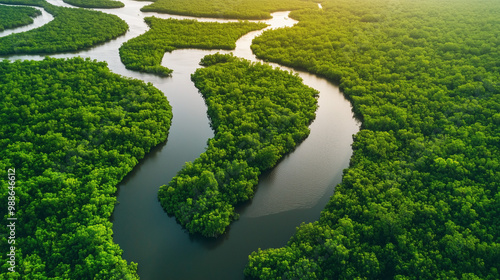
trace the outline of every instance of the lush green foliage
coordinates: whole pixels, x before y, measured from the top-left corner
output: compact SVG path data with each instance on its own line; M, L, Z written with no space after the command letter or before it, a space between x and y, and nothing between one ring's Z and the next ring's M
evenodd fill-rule
M44 0L0 0L0 3L6 4L23 5L39 6L42 7L48 3Z
M500 2L488 0L421 1L337 0L323 3L323 11L298 12L291 15L301 21L297 27L266 32L262 37L255 39L253 49L258 56L318 73L338 82L345 93L352 101L355 111L363 120L362 130L355 136L351 164L318 222L301 226L285 248L253 252L245 272L248 276L264 279L499 279L500 259L500 145L500 16Z
M120 8L125 6L122 2L118 1L110 0L62 0L67 3L78 7L89 8Z
M42 14L40 11L36 9L28 7L17 7L0 5L0 31L11 28L27 25L33 23L32 17L35 17Z
M228 55L218 54L204 57L202 64L209 67L198 69L192 76L192 80L205 98L212 127L215 132L214 138L209 140L207 150L192 163L187 163L184 167L170 183L161 187L159 193L161 203L168 213L175 215L180 223L192 233L199 233L211 237L223 234L226 228L237 216L234 212L234 204L252 199L259 175L262 171L272 168L282 156L289 152L309 134L308 124L315 118L316 102L316 91L303 85L300 78L285 71L274 69L268 65L257 64Z
M44 2L37 1L15 0L1 0L2 3L13 3L38 5L42 7L54 16L54 20L39 28L22 33L12 34L8 36L0 38L0 55L13 54L52 53L81 50L115 38L125 33L129 26L122 20L119 17L92 10L57 7Z
M152 4L144 7L140 11L149 12L155 12L204 17L228 18L243 19L266 19L271 18L270 13L283 10L295 10L303 8L318 8L317 4L309 0L276 0L272 1L266 0L241 0L237 1L231 0L159 0Z
M7 178L7 169L15 168L17 177L15 190L16 204L15 215L17 219L15 244L8 245L4 229L0 238L3 252L8 252L8 246L16 246L16 273L7 273L7 253L0 254L1 270L0 279L137 279L135 263L128 265L121 257L122 250L113 242L110 218L116 201L116 186L122 179L152 147L166 139L171 119L171 109L165 97L159 90L138 80L126 79L110 72L105 63L98 63L78 58L67 60L47 58L39 62L32 61L0 62L0 71L0 166L2 177ZM6 180L0 180L0 201L7 203L8 185ZM7 215L7 207L0 207L0 214L4 219Z
M123 44L120 49L120 56L122 61L128 69L142 71L157 74L163 76L168 76L173 71L161 65L161 61L165 52L174 50L178 48L224 49L234 49L236 40L243 35L251 31L261 29L267 26L263 23L238 22L230 23L204 23L192 20L159 19L155 17L148 17L144 19L152 29L142 35L134 38Z

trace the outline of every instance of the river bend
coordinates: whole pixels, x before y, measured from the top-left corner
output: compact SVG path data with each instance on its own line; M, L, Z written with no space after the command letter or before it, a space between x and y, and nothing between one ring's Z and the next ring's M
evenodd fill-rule
M113 215L114 240L124 250L123 259L139 263L138 272L141 278L146 280L167 279L191 280L202 279L232 280L243 279L243 269L251 252L259 249L284 246L300 223L315 221L333 193L335 184L340 183L343 169L347 168L352 152L352 135L358 131L360 123L354 119L350 104L339 91L338 87L324 79L305 72L296 71L308 86L315 88L320 92L318 101L319 107L316 118L310 127L311 133L307 139L270 171L262 175L253 200L237 208L241 219L231 224L227 234L215 240L191 236L171 217L164 212L157 199L157 192L160 185L167 184L182 167L186 161L192 161L205 150L207 139L213 137L203 99L189 78L196 69L201 58L219 50L180 49L164 55L162 65L174 70L172 77L164 78L153 75L127 70L120 61L118 50L123 43L146 32L148 28L143 18L152 15L161 18L195 19L191 17L141 12L140 8L150 3L128 0L122 0L126 7L118 9L102 9L101 11L119 16L129 24L129 30L126 34L106 43L84 51L51 55L57 58L80 56L107 62L112 72L151 83L165 94L173 108L173 118L167 142L155 147L118 186L118 202ZM248 33L238 40L234 51L219 51L223 53L233 52L235 56L259 62L249 49L252 39L261 34L262 30ZM273 19L266 21L270 26L266 29L292 26L297 22L288 18L288 12L272 13ZM44 12L32 25L14 29L9 32L19 32L38 27L52 20L51 15ZM45 55L6 56L10 60L23 59L41 60ZM47 0L53 5L72 7L60 0ZM211 21L226 22L231 20L196 18L200 21ZM0 33L1 37L11 33ZM278 66L286 70L292 69Z

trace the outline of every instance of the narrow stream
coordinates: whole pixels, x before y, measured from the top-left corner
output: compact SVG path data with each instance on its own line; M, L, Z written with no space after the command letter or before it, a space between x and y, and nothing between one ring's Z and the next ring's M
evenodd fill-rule
M149 3L129 0L124 0L125 8L100 11L117 15L128 23L130 27L126 35L91 49L74 53L51 55L60 58L79 56L107 62L110 69L115 73L149 82L164 92L173 108L173 119L168 141L153 149L118 186L118 203L113 214L114 241L124 250L123 259L139 263L138 274L144 280L169 279L190 280L201 279L234 280L243 278L243 269L250 253L260 248L282 247L302 222L316 221L334 190L334 186L340 182L343 169L347 168L352 152L352 135L359 130L359 124L353 117L350 104L339 91L338 87L317 76L297 71L306 84L320 91L317 116L311 127L311 134L295 151L284 158L274 169L262 175L254 199L236 209L241 218L231 225L228 233L215 240L191 236L171 217L164 212L157 199L157 192L160 185L167 184L182 167L186 161L192 161L205 150L207 139L213 136L206 113L206 107L203 99L190 80L190 75L199 67L198 63L203 56L217 51L190 49L177 50L165 54L162 64L174 70L172 77L167 78L126 70L119 58L118 49L124 42L145 32L148 28L142 18L153 15L162 18L193 18L140 12L140 8ZM258 61L250 51L251 40L263 31L255 31L247 34L238 40L233 55L254 61ZM288 12L273 13L273 19L266 22L273 28L291 26L297 22L288 18ZM28 55L24 56L9 56L8 59L30 59L41 60L45 56ZM48 0L50 4L69 6L60 0ZM210 21L227 22L226 20L204 18L199 21Z

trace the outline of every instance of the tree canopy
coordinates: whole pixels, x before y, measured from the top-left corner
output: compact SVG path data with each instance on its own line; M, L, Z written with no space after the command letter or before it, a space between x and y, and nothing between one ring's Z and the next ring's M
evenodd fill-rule
M78 7L87 8L120 8L125 6L122 2L113 0L63 0L64 2Z
M302 225L284 248L260 250L251 254L245 273L248 277L265 279L500 279L500 226L498 222L500 201L500 125L500 66L499 62L500 2L487 0L421 1L398 1L338 0L323 2L323 10L296 11L291 16L301 21L294 28L268 31L254 41L253 50L259 57L317 73L339 83L342 90L352 102L354 111L363 120L362 129L355 137L352 161L317 223Z
M308 136L309 132L308 126L315 116L317 92L302 84L302 80L297 76L285 71L274 69L269 65L254 63L228 55L216 54L203 57L201 64L208 67L198 69L191 77L205 99L208 109L208 114L216 136L209 140L207 150L191 163L187 163L168 185L161 186L159 193L160 202L168 213L176 216L179 222L192 233L200 233L205 236L214 237L223 234L230 222L238 217L233 208L236 204L251 199L260 174L276 165L280 159Z
M33 23L33 18L41 14L41 12L35 8L27 7L8 6L0 5L0 31L4 31L3 30L26 25Z
M127 31L128 27L125 21L114 15L106 14L101 12L78 8L68 8L55 6L41 0L0 0L0 3L18 4L35 5L40 6L53 15L55 19L41 27L24 32L13 34L0 38L0 55L15 54L53 53L82 50L110 40L122 35Z
M120 56L122 61L128 69L141 71L156 74L162 76L167 76L171 74L172 70L160 65L165 52L174 50L178 48L224 49L234 49L236 40L243 35L251 31L264 28L267 24L261 23L242 22L222 23L213 22L205 23L192 20L161 19L154 17L148 17L144 19L151 29L144 34L129 40L120 47Z
M7 169L14 168L16 172L15 203L22 206L15 209L16 225L16 273L7 273L7 254L1 254L2 279L137 279L137 264L128 264L121 258L122 250L113 242L111 217L116 201L116 186L123 178L151 148L166 140L171 120L171 109L163 93L149 84L119 76L110 72L105 63L76 58L67 60L48 58L42 61L32 61L0 62L0 160L0 173L7 179ZM7 180L0 180L0 200L7 202L9 191ZM0 238L3 250L9 247L6 235L2 234ZM7 207L0 207L0 217L7 217Z
M241 0L237 1L231 0L156 0L153 4L143 7L140 11L149 12L154 12L175 14L192 16L205 17L244 19L267 19L271 18L270 12L281 11L285 11L307 8L318 8L317 4L309 0L276 0L272 1L264 0Z

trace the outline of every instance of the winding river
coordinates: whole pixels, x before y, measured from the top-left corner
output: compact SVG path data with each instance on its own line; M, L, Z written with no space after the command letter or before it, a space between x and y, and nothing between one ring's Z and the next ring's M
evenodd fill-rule
M351 154L352 135L358 131L360 123L353 117L350 104L339 91L337 87L324 79L304 72L297 71L306 84L320 91L319 107L315 121L311 125L311 134L294 152L288 155L272 170L262 175L253 200L236 208L241 218L231 225L227 234L215 240L191 236L171 217L164 212L157 199L158 186L168 183L187 161L192 161L205 150L207 139L213 136L206 113L206 107L203 99L190 80L190 75L199 67L198 63L203 56L217 51L190 49L183 49L164 54L162 65L174 70L172 77L167 78L126 70L119 58L118 50L122 43L147 31L148 27L142 18L153 15L162 18L186 19L190 17L141 12L140 8L149 3L129 0L123 0L124 8L101 11L119 16L129 24L129 31L121 37L88 50L72 53L50 55L59 58L79 56L107 62L110 69L115 73L149 82L165 93L173 109L173 118L168 140L151 151L118 186L118 203L113 214L114 241L122 247L124 259L138 263L138 272L141 278L146 280L167 279L193 280L198 279L236 280L244 278L242 272L250 253L260 248L283 247L302 222L316 221L341 178L343 169L347 168ZM258 61L251 52L250 45L253 38L261 34L263 30L248 33L237 41L234 55L254 61ZM265 29L292 26L297 22L288 18L288 12L272 13L273 19L266 21L270 26ZM40 26L51 20L51 16L45 13L32 25L14 29L10 32L19 32ZM26 59L42 60L44 56L33 55L7 56L9 60ZM50 4L72 7L60 0L48 0ZM228 20L200 18L199 21L210 21L227 22ZM0 33L1 37L11 33Z

